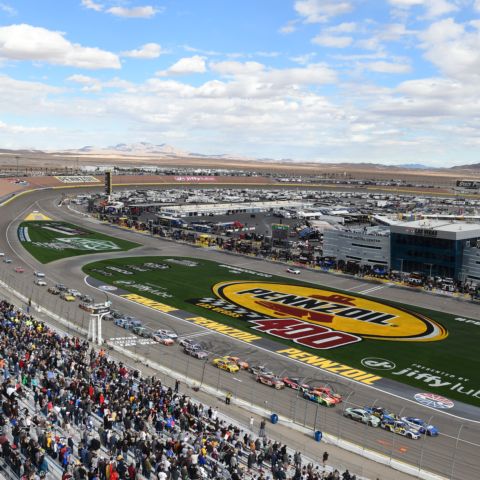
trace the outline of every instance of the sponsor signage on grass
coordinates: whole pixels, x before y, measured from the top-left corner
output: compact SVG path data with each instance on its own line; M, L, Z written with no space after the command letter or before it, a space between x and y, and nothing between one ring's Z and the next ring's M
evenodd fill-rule
M117 244L112 241L99 239L89 238L84 238L76 237L66 238L60 237L62 238L57 238L57 240L68 245L69 248L80 250L104 251L107 250L120 250L120 248Z
M442 396L430 393L418 393L414 395L415 400L419 403L426 406L437 409L449 409L454 407L454 402Z
M76 175L74 176L56 176L55 178L59 180L60 182L68 184L75 183L98 183L101 181L96 178L92 176L88 175L86 176Z
M411 312L386 304L354 296L308 286L249 281L218 282L213 288L215 294L229 304L237 306L240 310L231 309L236 316L243 317L255 323L255 328L281 338L290 339L297 343L319 349L328 349L359 342L362 338L382 340L425 342L443 340L449 335L443 326L421 314ZM256 319L248 314L242 315L242 309L257 314ZM214 305L215 301L207 302L203 299L203 303ZM219 308L227 309L225 304Z
M361 360L361 364L365 367L375 370L392 370L396 368L396 364L389 360L381 358L375 357L369 357Z

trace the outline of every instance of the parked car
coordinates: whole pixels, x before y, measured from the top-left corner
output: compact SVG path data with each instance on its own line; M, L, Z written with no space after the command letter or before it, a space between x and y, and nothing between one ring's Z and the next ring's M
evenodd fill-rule
M344 416L351 419L368 425L374 427L379 427L381 422L379 418L371 414L364 409L360 408L345 408L344 412Z
M406 423L401 421L396 421L386 420L381 422L381 427L393 433L404 436L411 439L418 439L422 436L418 431L411 428Z
M14 268L14 271L17 273L24 273L24 271L25 271L23 267L18 266Z
M158 334L160 333L155 332L152 337L153 340L164 345L168 345L169 346L174 344L175 343L173 339L170 337L166 335Z
M288 267L286 270L287 273L289 273L297 275L301 273L301 271L300 270L296 268Z
M258 366L250 366L248 369L249 372L255 375L268 375L272 376L274 375L273 372L266 368L265 366L260 365Z
M227 371L231 373L235 373L239 371L240 369L237 364L228 361L224 358L215 358L212 362L213 365L218 368Z
M416 429L419 433L428 435L429 436L439 436L439 430L434 426L429 424L421 419L414 417L401 417L401 421L403 421L409 428Z
M43 280L38 278L34 280L34 283L38 286L45 286L48 284Z
M262 374L258 374L256 378L256 381L265 385L272 387L276 389L281 389L285 388L285 384L284 383L280 378L273 375Z
M47 290L47 292L53 295L59 295L60 293L60 292L57 288L53 287L49 287Z

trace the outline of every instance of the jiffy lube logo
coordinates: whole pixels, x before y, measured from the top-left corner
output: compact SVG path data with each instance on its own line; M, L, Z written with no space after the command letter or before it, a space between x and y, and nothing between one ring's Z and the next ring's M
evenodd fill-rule
M449 335L444 327L425 316L382 303L327 290L304 286L252 281L248 282L238 282L222 282L212 287L215 294L231 303L254 312L266 318L252 321L257 329L313 348L326 349L357 342L364 338L381 340L422 342L443 340Z

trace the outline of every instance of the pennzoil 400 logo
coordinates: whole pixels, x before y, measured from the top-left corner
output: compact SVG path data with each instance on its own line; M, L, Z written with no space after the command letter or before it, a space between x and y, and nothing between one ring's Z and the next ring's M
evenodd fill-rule
M242 318L254 324L254 329L316 349L330 349L358 342L364 338L381 340L421 342L438 341L446 338L449 334L444 327L426 316L386 304L354 296L306 286L250 281L219 282L212 289L218 298L207 298L196 300L195 304L204 308L237 318Z

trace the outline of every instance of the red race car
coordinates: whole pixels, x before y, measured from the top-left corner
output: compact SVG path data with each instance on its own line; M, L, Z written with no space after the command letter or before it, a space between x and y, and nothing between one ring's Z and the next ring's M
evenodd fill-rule
M325 395L329 397L331 399L337 404L342 402L342 396L339 394L333 391L331 387L327 385L322 385L324 386L318 386L312 387L310 391L312 394L321 395Z
M308 385L299 383L302 381L298 378L294 377L285 377L282 379L286 386L295 390L309 391L312 388Z

